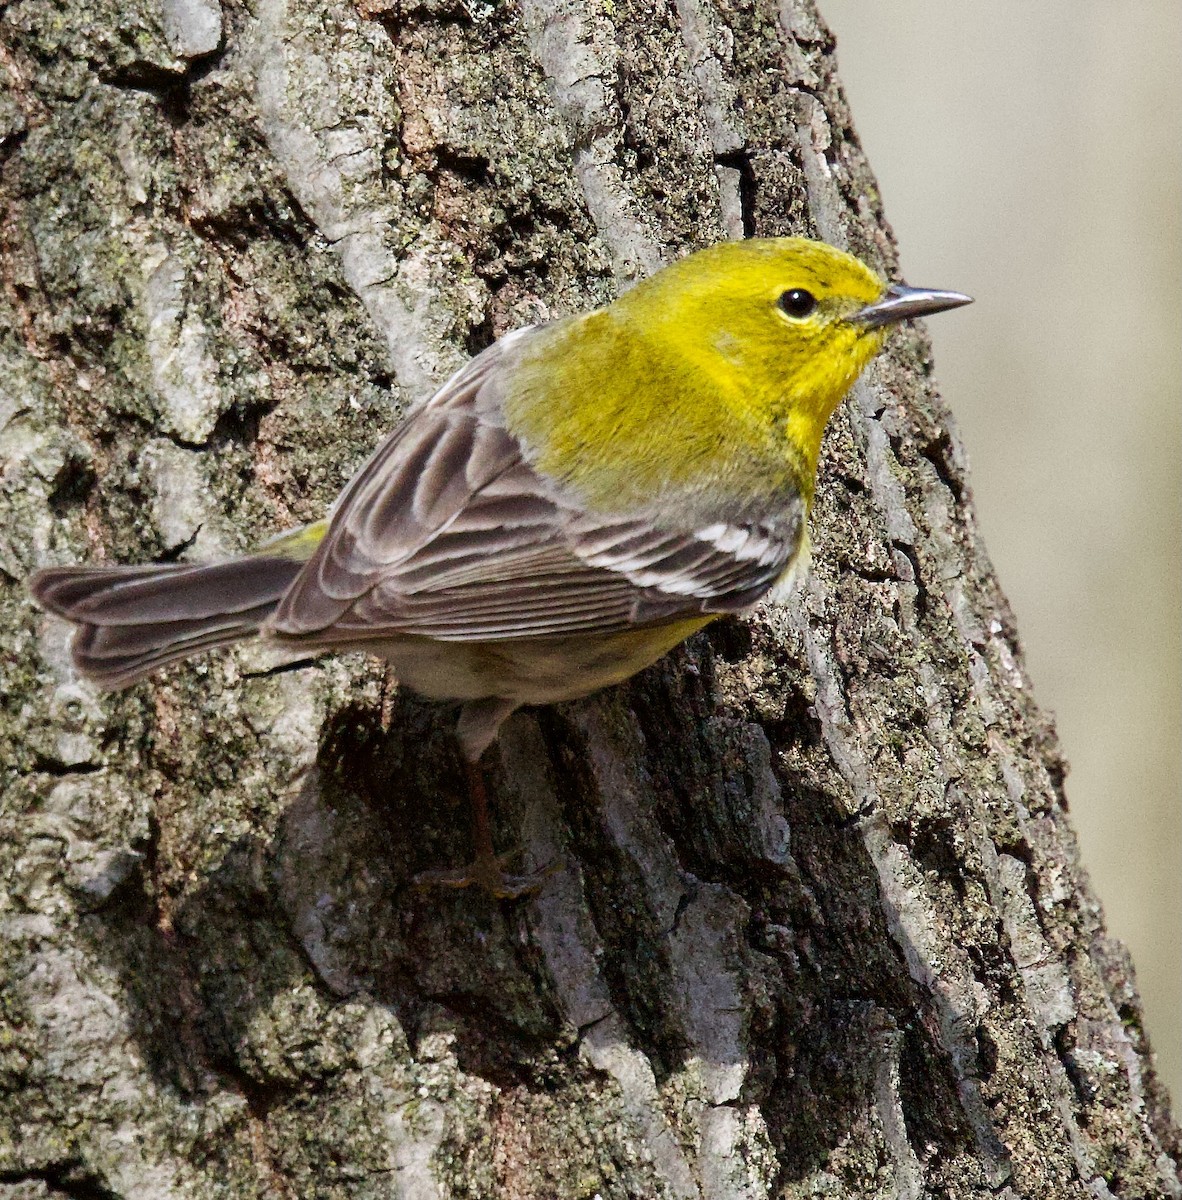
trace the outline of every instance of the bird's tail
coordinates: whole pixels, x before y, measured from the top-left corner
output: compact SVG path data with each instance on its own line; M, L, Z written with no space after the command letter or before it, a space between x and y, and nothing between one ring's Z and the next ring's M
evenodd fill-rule
M270 554L260 554L210 565L168 565L52 568L39 571L29 581L30 592L42 607L78 625L71 648L74 662L82 674L106 688L123 688L165 665L195 653L241 640L257 633L303 566L301 560Z

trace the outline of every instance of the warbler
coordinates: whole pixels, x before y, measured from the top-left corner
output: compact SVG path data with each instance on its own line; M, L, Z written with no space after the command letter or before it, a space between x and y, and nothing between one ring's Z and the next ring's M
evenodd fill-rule
M274 539L247 556L212 564L57 567L36 572L29 585L40 605L78 625L71 652L79 673L106 687L122 687L184 656L253 636L299 650L367 650L388 661L399 682L429 698L463 701L457 730L465 760L476 764L512 710L580 697L632 676L716 617L746 612L808 560L808 516L824 428L839 402L882 345L892 323L971 302L960 293L890 285L857 258L825 244L796 237L720 243L668 265L602 309L511 332L469 362L392 432L351 480L324 520Z

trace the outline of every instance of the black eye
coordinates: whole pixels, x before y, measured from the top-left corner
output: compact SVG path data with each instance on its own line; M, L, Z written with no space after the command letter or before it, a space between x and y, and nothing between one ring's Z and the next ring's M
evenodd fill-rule
M781 309L789 316L795 318L805 318L815 310L817 303L816 298L807 290L796 288L785 292L780 297L778 302Z

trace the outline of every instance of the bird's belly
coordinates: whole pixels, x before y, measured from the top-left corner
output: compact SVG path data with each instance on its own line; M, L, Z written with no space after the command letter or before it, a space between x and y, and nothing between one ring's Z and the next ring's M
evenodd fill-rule
M714 618L710 616L697 616L665 625L641 627L614 634L579 635L556 638L528 638L483 642L440 641L418 636L396 636L359 647L388 660L399 682L429 699L470 700L497 696L522 704L548 704L583 696L621 681L642 670Z

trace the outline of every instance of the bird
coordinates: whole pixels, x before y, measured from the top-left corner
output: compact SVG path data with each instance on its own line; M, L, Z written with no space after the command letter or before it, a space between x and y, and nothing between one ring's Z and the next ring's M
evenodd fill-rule
M470 870L437 873L439 883L479 883L496 896L525 890L494 853L480 762L505 719L518 708L576 699L627 679L713 620L742 613L789 590L809 559L808 522L824 428L837 406L898 323L972 302L964 293L892 284L851 254L814 239L777 237L718 243L677 259L596 310L514 330L474 357L401 421L351 479L324 519L266 541L249 554L220 562L46 567L31 576L28 587L38 605L76 625L71 656L78 673L104 688L122 688L190 654L253 638L299 652L364 650L386 660L400 685L433 700L460 701L457 741L469 774L477 857Z

